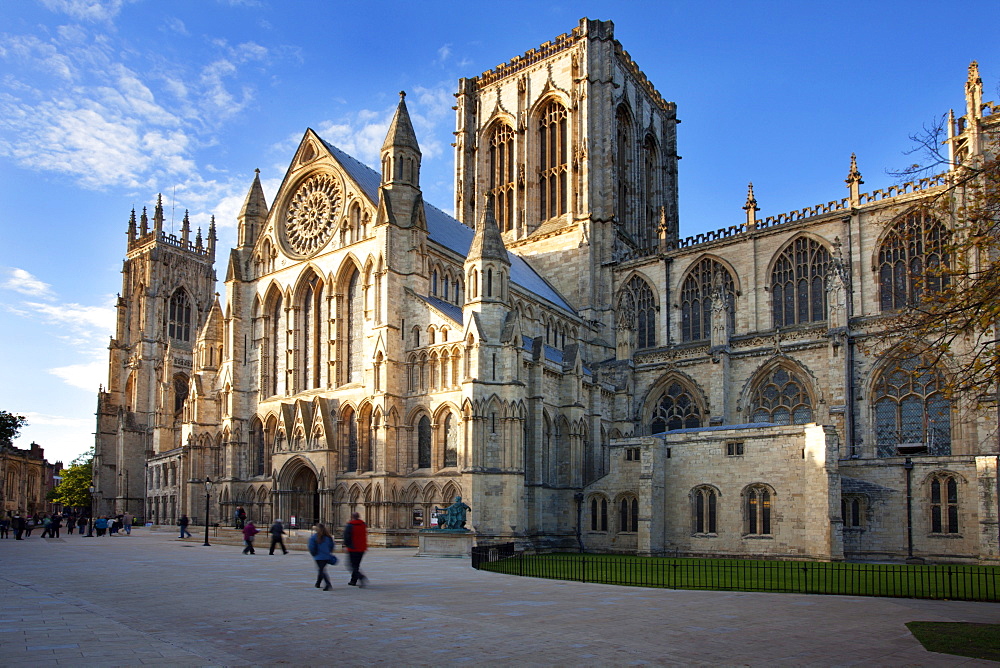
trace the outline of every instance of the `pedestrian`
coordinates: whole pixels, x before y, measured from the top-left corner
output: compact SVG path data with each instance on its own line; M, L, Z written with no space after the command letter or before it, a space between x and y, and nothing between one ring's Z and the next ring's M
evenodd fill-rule
M17 512L12 519L12 528L13 528L16 540L23 540L23 534L26 528L26 520Z
M285 533L281 519L276 519L269 530L271 537L269 554L273 556L276 545L280 545L283 554L288 554L288 551L285 546L283 540L283 536Z
M239 529L244 528L247 515L243 507L239 505L235 512L235 527Z
M322 589L327 592L333 588L326 570L326 566L337 564L337 559L333 552L335 548L334 539L323 523L318 523L315 532L310 538L308 544L308 550L315 560L318 571L315 587L319 589L321 582L326 584Z
M178 523L180 527L180 538L191 537L192 535L187 528L189 524L189 519L186 514L182 514L182 515Z
M251 520L247 520L243 528L243 533L245 544L245 549L243 550L243 554L255 554L254 546L253 545L254 537L259 531Z
M89 519L87 516L81 515L77 520L78 533L80 536L84 536L84 530L86 527Z
M49 527L49 533L50 537L60 538L60 532L62 521L62 515L57 514L52 516Z
M108 526L108 519L103 515L94 520L94 528L96 531L98 537L104 536L107 530Z
M360 565L367 548L367 536L366 525L357 512L353 512L350 520L345 527L343 535L343 544L349 556L351 569L351 578L348 584L354 586L365 587L368 579L360 570Z
M72 535L76 526L76 516L73 514L71 514L66 517L67 522L66 526L67 526L68 535Z
M42 533L40 537L45 538L50 537L50 529L52 521L47 514L43 516L42 523L43 529Z
M133 520L131 514L126 512L123 516L123 528L126 535L131 535L132 524Z
M7 516L3 516L5 517L0 518L0 539L7 539L9 536L9 532L11 521Z
M31 534L37 523L36 519L32 516L28 516L25 521L24 528L24 534L25 538L30 537Z

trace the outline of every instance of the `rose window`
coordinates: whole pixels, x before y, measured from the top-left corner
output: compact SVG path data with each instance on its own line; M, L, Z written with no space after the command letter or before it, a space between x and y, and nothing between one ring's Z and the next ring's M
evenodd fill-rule
M318 175L309 179L297 190L288 207L286 216L285 235L290 249L303 256L316 254L334 235L336 219L339 213L342 198L338 180L328 175Z

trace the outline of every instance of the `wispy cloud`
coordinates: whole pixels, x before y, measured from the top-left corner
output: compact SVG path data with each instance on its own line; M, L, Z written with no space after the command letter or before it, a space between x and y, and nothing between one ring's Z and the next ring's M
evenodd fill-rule
M41 4L51 11L65 14L74 19L91 22L106 22L115 18L126 3L125 0L41 0Z
M95 393L100 385L107 382L108 364L100 360L88 363L71 365L49 369L48 372L58 377L69 385Z
M49 284L40 280L24 269L16 268L11 268L7 270L9 278L0 285L0 287L18 292L22 294L45 299L54 299L54 295Z

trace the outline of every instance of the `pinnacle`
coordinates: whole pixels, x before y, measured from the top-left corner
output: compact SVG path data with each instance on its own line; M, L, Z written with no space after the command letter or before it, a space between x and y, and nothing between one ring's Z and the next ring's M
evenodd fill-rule
M385 151L393 148L410 148L419 155L420 150L405 102L405 92L401 91L398 106L391 123L381 150Z

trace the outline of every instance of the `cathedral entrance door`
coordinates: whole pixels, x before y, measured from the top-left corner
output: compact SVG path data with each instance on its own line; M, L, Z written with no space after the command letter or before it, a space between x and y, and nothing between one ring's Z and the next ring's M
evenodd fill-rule
M289 485L290 517L295 517L295 523L298 528L310 528L320 521L320 507L317 478L314 472L309 468L303 467L296 472Z

